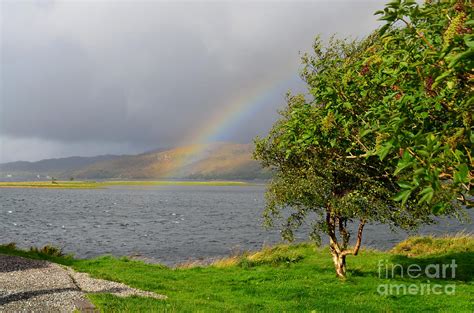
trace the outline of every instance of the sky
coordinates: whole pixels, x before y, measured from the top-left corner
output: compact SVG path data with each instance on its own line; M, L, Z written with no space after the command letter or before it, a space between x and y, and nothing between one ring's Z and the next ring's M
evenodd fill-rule
M198 138L202 141L223 141L248 143L257 135L264 135L278 117L277 111L285 105L286 91L305 92L305 85L298 76L301 52L310 52L316 34L326 38L333 34L343 37L362 38L381 24L372 13L384 6L383 0L246 1L235 0L221 1L85 0L35 0L0 0L0 163L21 160L33 161L48 158L78 155L85 156L104 154L130 154L191 143ZM198 136L211 123L217 123L210 134Z

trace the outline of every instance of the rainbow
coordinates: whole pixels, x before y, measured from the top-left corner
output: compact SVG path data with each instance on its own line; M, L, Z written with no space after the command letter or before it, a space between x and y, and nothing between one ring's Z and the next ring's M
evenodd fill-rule
M289 82L297 78L293 69L290 76L280 76L278 79L254 85L250 88L242 91L241 95L227 105L222 107L222 109L215 112L211 116L198 130L185 138L180 145L186 145L190 147L186 152L186 156L177 161L177 164L174 169L166 174L167 177L179 177L181 172L186 166L203 158L209 144L218 141L218 137L229 130L247 117L256 112L268 101L271 95L285 87L287 87Z

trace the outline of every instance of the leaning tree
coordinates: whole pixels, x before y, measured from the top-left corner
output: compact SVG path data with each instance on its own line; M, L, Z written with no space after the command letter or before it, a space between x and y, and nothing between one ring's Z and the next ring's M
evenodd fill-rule
M266 193L267 204L264 214L267 225L273 225L276 219L283 218L282 237L292 241L294 231L310 218L313 239L321 240L320 233L327 234L337 276L346 277L346 255L357 255L361 245L364 225L369 222L380 222L399 227L412 229L418 225L432 222L433 213L459 216L462 211L461 204L468 202L472 176L472 142L470 100L470 74L465 72L469 63L464 56L471 46L464 36L471 31L460 30L443 44L443 57L451 58L452 65L432 56L430 39L453 31L452 23L457 23L457 29L469 25L466 13L458 13L463 17L444 21L451 13L467 9L457 3L438 2L419 6L411 1L393 1L381 12L389 24L362 41L354 41L331 39L326 46L318 38L315 42L313 55L303 55L302 77L308 86L309 96L287 94L288 104L266 138L257 138L254 156L275 173ZM416 28L421 24L425 27L431 23L437 25L433 34ZM355 243L350 246L351 224L356 224ZM434 85L447 77L449 81L443 85ZM444 66L451 66L447 75L443 70ZM406 21L406 26L398 25L397 21ZM427 72L430 66L440 69ZM450 112L441 112L446 105ZM436 79L433 73L444 76Z

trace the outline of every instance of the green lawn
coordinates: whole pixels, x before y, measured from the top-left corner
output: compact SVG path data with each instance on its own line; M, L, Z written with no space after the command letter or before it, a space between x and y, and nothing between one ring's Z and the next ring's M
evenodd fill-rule
M0 182L0 188L38 188L79 189L87 189L104 188L110 186L245 186L252 185L251 183L235 181L98 181L100 182L92 181L58 181L54 182L48 181L25 181L21 182Z
M400 245L392 252L363 250L359 256L348 258L348 278L344 281L338 280L335 276L327 248L315 248L309 244L285 245L265 249L261 252L225 259L210 266L185 266L174 269L159 265L152 265L123 258L119 259L108 256L87 260L80 260L67 257L53 257L37 252L20 251L6 246L0 247L0 253L16 254L34 258L47 259L72 266L76 270L90 273L96 277L122 282L134 287L167 295L168 301L139 298L120 298L104 294L89 295L91 301L103 311L148 312L152 311L187 312L253 312L257 311L274 312L473 312L474 286L474 238L470 236L460 236L448 239L415 238ZM399 273L393 279L379 278L378 266L379 260L387 260L388 264L398 263L406 267L410 264L420 264L423 268L429 264L449 264L453 258L457 261L456 279L429 279L425 276L417 279L402 278ZM411 285L428 284L440 284L443 290L448 285L455 285L455 294L381 295L377 291L380 284Z

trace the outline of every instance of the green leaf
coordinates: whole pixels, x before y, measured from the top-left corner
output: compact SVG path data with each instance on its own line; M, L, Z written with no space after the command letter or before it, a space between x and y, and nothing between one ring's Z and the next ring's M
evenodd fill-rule
M408 182L401 181L397 183L402 189L410 189L410 190L414 187Z
M457 170L454 174L453 179L455 183L468 183L469 181L469 176L468 178L469 171L468 167L466 164L462 164L457 167Z
M453 68L457 63L464 59L471 59L471 61L474 57L474 49L470 49L462 53L457 54L451 61L448 66L449 68Z
M399 202L401 201L402 206L405 205L406 202L410 196L412 191L410 190L403 190L396 194L393 200Z
M464 37L464 41L466 45L470 48L474 48L474 37L471 33L470 35L465 35Z
M432 213L436 215L443 213L445 209L445 203L438 203L432 207Z
M352 106L350 102L345 102L343 105L344 108L348 109L352 109Z
M379 33L382 35L387 31L390 26L390 24L386 24L384 25L379 29Z
M452 70L450 70L443 72L441 75L437 76L432 86L432 88L434 88L438 86L444 79L452 74Z
M407 161L402 159L398 162L396 170L394 171L394 175L398 175L400 172L416 163L412 161Z
M434 194L434 191L432 187L431 186L424 188L419 194L419 195L423 195L419 201L418 200L418 204L427 203L429 204Z
M370 129L365 129L361 130L360 134L359 132L359 137L361 138L367 135L368 134L373 132L373 130L369 128Z
M393 143L390 141L384 145L377 151L377 155L378 155L381 161L383 161L385 158L391 151L393 147Z

